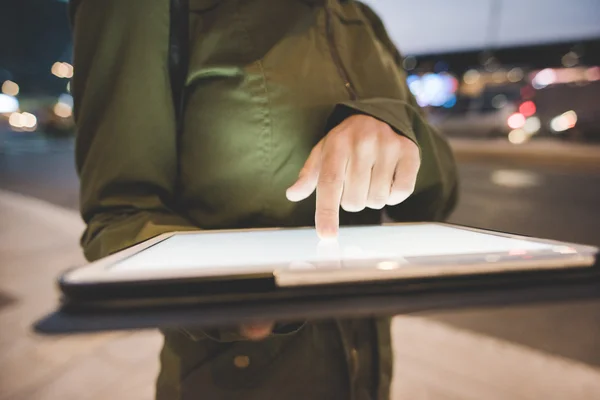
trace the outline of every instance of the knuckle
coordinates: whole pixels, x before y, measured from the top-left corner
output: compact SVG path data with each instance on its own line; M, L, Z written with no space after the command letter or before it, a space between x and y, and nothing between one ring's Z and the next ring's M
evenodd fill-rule
M339 212L337 208L325 207L321 207L316 210L316 218L319 219L328 219L337 218Z
M410 157L418 160L419 158L419 150L416 144L411 140L403 136L400 136L403 140L400 142L403 154Z
M397 142L396 138L401 137L403 136L398 135L388 124L384 123L380 123L378 126L378 131L380 135L390 142L393 141Z
M353 151L352 157L356 159L361 162L366 162L364 161L375 159L378 153L377 147L378 145L377 139L372 137L372 136L367 138L366 136L364 140L358 140L355 145Z
M339 184L343 183L343 174L337 171L322 171L319 175L319 183L324 184Z
M330 133L326 143L329 149L337 152L345 150L348 148L349 142L348 135L345 130L341 130Z
M402 153L402 148L401 144L394 140L387 143L383 147L381 151L381 155L384 159L397 161L400 157Z
M361 147L371 148L378 143L379 139L377 130L372 128L367 128L369 129L364 129L360 131L357 135L358 140Z

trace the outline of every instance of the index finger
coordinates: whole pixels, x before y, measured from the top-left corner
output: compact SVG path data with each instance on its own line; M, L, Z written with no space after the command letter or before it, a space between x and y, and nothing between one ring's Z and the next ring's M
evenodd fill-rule
M339 212L348 161L348 152L338 146L325 146L316 192L316 208L315 221L317 233L321 238L332 238L337 236L339 225Z

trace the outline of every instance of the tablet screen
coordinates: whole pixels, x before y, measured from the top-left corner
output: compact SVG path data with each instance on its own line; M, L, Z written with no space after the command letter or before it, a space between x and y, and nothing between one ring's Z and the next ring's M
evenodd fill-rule
M418 257L488 254L517 254L552 249L555 245L488 234L450 226L430 224L371 226L342 228L337 240L319 240L314 229L300 229L177 234L161 242L115 264L110 268L113 273L121 272L193 269L202 273L202 269L226 273L230 271L267 271L277 267L301 268L305 267L334 268L353 265L365 260L389 261L398 264L405 264L407 259Z
M176 232L154 238L83 267L74 269L63 276L63 283L76 285L85 283L146 281L187 279L234 280L250 278L273 280L279 286L309 285L426 277L437 277L526 270L591 266L595 263L596 248L515 236L445 224L427 223L414 223L377 226L342 227L336 240L320 240L313 228L269 229L263 230Z

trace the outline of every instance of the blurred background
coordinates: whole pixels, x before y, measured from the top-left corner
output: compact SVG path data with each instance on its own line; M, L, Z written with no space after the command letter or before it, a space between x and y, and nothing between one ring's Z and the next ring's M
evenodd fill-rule
M462 184L460 203L450 221L473 226L600 246L600 0L364 0L377 11L403 54L408 86L435 125L449 138L458 160ZM78 181L74 170L73 149L74 129L69 81L73 74L71 40L65 0L0 0L0 322L0 399L109 398L115 386L127 398L150 398L159 337L154 334L108 335L59 342L33 337L29 332L31 320L56 301L51 283L60 269L83 262L76 242L83 226L78 216ZM418 340L422 345L398 347L404 363L397 366L402 382L396 389L398 398L600 399L600 302L586 302L450 312L419 318L400 318L395 322L402 327L395 340ZM87 377L102 372L104 384ZM139 366L129 378L121 372Z

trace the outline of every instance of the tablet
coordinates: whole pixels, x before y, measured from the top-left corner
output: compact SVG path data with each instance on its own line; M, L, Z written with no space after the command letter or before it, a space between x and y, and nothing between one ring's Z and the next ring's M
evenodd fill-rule
M459 275L491 274L514 271L526 271L589 267L593 265L598 248L519 236L439 223L403 223L374 226L342 227L336 240L320 240L313 228L175 232L159 236L88 265L68 271L60 279L61 288L68 294L71 289L83 288L165 282L232 282L251 279L269 279L278 288L284 288L424 278L442 279Z

